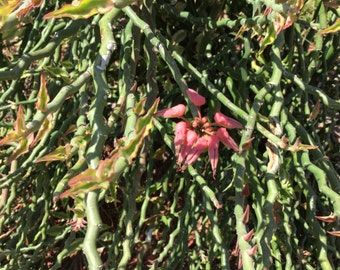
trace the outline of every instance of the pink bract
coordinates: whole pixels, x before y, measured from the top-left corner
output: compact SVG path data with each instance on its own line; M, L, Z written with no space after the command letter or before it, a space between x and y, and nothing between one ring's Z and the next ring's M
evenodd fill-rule
M186 137L185 141L179 153L177 161L177 162L180 167L182 163L185 159L198 138L198 136L196 132L192 130L187 130Z
M216 171L219 155L218 149L219 147L219 141L220 141L218 137L214 135L208 137L208 152L212 169L213 171L213 176L214 180L216 176Z
M180 170L182 171L195 162L205 149L209 149L208 150L214 180L216 178L216 174L219 155L219 142L221 141L224 145L238 153L240 152L237 144L230 136L226 128L230 129L235 128L242 129L243 127L241 123L236 120L225 115L218 111L214 116L215 123L210 123L208 116L202 116L200 111L198 111L198 115L192 120L185 119L183 116L186 110L186 105L180 104L160 111L153 116L159 116L167 118L180 118L181 120L175 124L175 133L174 140L175 154L177 158L177 164ZM188 96L195 106L199 107L206 103L206 99L195 91L194 89L188 88L186 91Z
M194 146L192 147L188 153L184 166L185 168L189 165L195 162L203 151L208 147L208 142L206 137L199 137L196 142Z
M185 105L181 104L177 104L179 105L173 106L173 107L161 110L156 113L155 116L160 116L166 118L171 118L182 117L184 114L186 110L186 109Z
M220 112L218 112L214 115L214 119L216 123L227 128L231 129L235 128L242 129L243 127L243 125L236 120L225 115Z
M187 130L187 123L183 121L176 123L175 128L175 135L174 139L175 151L177 157L178 155L180 150L184 142L185 142Z
M216 133L217 136L222 143L229 148L233 149L236 153L237 152L239 151L238 146L234 140L233 139L229 134L225 128L219 128Z
M186 91L190 99L194 104L196 106L200 106L204 104L205 104L206 101L204 97L199 94L194 90L189 88L187 91Z

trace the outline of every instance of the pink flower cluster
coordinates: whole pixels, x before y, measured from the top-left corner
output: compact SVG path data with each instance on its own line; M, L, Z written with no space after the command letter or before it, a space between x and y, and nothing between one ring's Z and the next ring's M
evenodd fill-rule
M208 150L210 160L214 179L216 176L216 171L219 153L218 155L219 142L222 142L226 146L236 152L239 152L237 143L230 136L227 129L238 128L243 128L242 124L236 120L225 115L218 111L214 116L215 123L210 123L207 116L201 117L199 110L199 117L195 117L193 121L190 121L183 117L186 110L186 105L180 104L173 107L162 110L156 113L156 116L168 118L179 118L183 120L175 124L175 135L174 142L178 165L181 170L185 170L187 166L195 162L203 151ZM187 93L194 105L198 107L206 103L205 98L192 89L188 89Z

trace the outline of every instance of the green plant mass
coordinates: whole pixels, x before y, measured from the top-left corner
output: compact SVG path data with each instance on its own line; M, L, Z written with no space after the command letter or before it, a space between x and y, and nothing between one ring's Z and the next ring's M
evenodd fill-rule
M196 0L102 0L54 1L34 0L0 0L0 269L97 269L189 269L257 270L270 269L339 269L340 261L340 8L339 1L303 0L258 1Z

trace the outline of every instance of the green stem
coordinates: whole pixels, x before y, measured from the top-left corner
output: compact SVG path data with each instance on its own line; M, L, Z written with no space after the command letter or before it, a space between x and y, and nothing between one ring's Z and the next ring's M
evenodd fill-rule
M21 77L22 74L32 62L46 57L50 56L52 52L56 50L56 49L64 39L72 36L76 34L81 26L87 21L85 20L73 20L68 27L56 33L54 38L42 49L22 55L21 59L18 62L14 67L9 70L4 71L0 71L0 81L9 80L13 80Z
M340 110L340 102L333 99L328 96L319 88L308 84L303 82L298 76L286 70L284 70L283 75L290 80L299 87L299 89L314 96L318 98L322 101L324 105L332 109Z
M147 23L138 17L136 13L132 9L132 8L128 6L123 9L126 14L133 22L137 26L143 31L146 37L149 41L158 51L160 55L167 64L177 84L181 90L192 113L194 117L198 116L198 111L196 107L188 97L186 91L188 87L182 76L176 63L167 49L166 49L164 44L159 40L150 27Z
M327 236L325 232L321 227L315 217L315 203L314 203L316 196L315 192L308 182L308 175L305 174L302 168L305 167L308 171L312 173L317 180L318 185L320 191L326 195L332 201L334 205L335 214L338 216L339 212L340 199L340 195L328 188L324 172L316 166L310 162L307 150L300 153L293 153L294 164L299 172L300 179L304 194L306 196L308 204L307 205L307 214L305 219L309 226L311 231L316 232L318 236L318 240L315 244L315 246L318 250L318 260L322 269L333 269L333 266L330 261L328 257L328 249Z
M99 50L99 54L96 59L93 66L93 80L95 92L95 96L88 114L90 124L93 131L90 143L86 155L87 162L90 168L95 169L97 168L102 153L108 130L105 125L103 117L104 108L106 104L106 97L109 90L108 83L107 85L105 71L109 61L115 48L115 44L111 28L112 21L118 17L120 13L119 9L113 8L110 12L105 14L99 22L99 26L101 30L101 46ZM102 224L98 204L100 190L96 190L88 192L86 199L86 215L88 223L83 245L83 249L89 265L89 269L102 269L102 262L97 250L96 244L100 228Z
M302 164L307 170L313 174L317 182L320 191L325 195L332 201L334 209L334 212L337 217L340 217L340 195L329 187L325 171L321 169L310 161L309 156L307 151L304 151L301 156Z
M88 264L89 269L102 269L103 265L101 260L97 251L97 246L96 244L98 239L98 235L99 231L102 226L102 223L99 211L98 204L98 199L100 190L95 190L97 191L92 191L87 194L86 199L86 215L88 223L86 233L83 244L83 251L86 257Z

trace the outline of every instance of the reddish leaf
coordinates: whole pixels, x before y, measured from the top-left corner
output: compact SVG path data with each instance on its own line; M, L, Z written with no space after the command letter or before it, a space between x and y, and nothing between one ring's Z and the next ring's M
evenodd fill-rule
M73 19L84 18L88 18L98 13L103 14L107 12L113 8L114 6L114 1L110 0L83 0L81 1L77 1L80 2L76 5L70 4L65 5L60 9L49 13L44 16L45 20L46 19L54 18L69 17Z
M74 196L81 193L86 193L92 190L94 190L100 187L101 186L101 182L98 178L96 174L96 170L94 169L88 168L87 170L69 180L68 184L71 188L67 190L60 195L60 198L66 198L64 197Z
M96 171L96 177L102 181L107 181L111 180L114 173L114 166L118 156L120 155L116 154L110 159L101 160Z
M243 196L247 197L251 194L250 193L249 183L245 183L245 184L241 193ZM246 206L249 207L249 206L250 205Z
M64 145L66 146L60 146L50 153L36 160L35 162L47 162L47 164L48 164L53 161L63 161L67 160L70 156L71 150L71 145L69 144Z
M111 181L117 180L123 171L128 165L127 160L119 155L119 153L116 153L113 158L100 161L97 169L93 169L89 168L82 173L76 176L69 180L68 184L71 188L63 193L61 194L60 198L77 195L83 193L87 193L92 190L99 189L108 189Z
M107 189L109 185L109 182L99 182L101 183L95 182L83 182L73 188L67 190L60 195L61 200L63 198L70 197L80 194L87 193L94 190L99 189Z
M38 8L42 4L43 0L30 0L30 4L26 5L27 4L22 4L20 8L18 10L18 14L20 19L28 15L32 8Z
M17 147L9 158L7 162L7 164L9 164L14 160L18 159L21 156L29 151L29 147L34 138L34 134L32 133L25 137L21 138L18 143L18 145Z
M252 141L256 138L254 137L252 137L252 138L248 140L242 144L242 150L247 151L249 151L251 149L251 145Z
M18 135L20 136L25 135L27 130L25 122L23 109L22 105L19 105L19 107L17 115L17 119L14 125L14 128Z
M36 143L40 141L52 128L53 127L52 123L53 115L51 114L49 114L45 119L42 124L34 140L30 146L31 148L36 145Z
M246 225L249 221L250 217L250 207L248 203L246 207L246 208L242 216L242 223L243 221Z
M319 100L318 100L308 118L308 120L310 120L311 121L316 119L318 116L320 112L321 105L321 101Z
M25 137L26 137L27 130L24 117L23 109L22 105L19 105L17 116L17 118L14 124L14 130L7 134L0 142L0 146L6 144L14 142L20 142L21 139Z
M334 214L332 214L328 216L315 216L316 219L317 217L317 219L327 223L331 223L336 221L337 220L337 216Z
M304 150L311 150L319 148L317 147L319 146L314 146L310 145L302 144L299 138L298 138L293 145L290 146L286 149L292 152L296 152Z
M5 136L1 141L0 139L0 146L14 142L15 142L19 141L20 137L15 131L16 130L12 131Z
M243 239L247 241L251 240L254 234L254 229L252 229L252 230L247 233L248 234L243 235Z
M322 34L335 33L340 31L340 18L338 18L333 25L330 26L320 31L319 30L319 34Z
M96 173L97 173L97 170L89 168L82 173L74 177L68 181L68 185L71 187L76 187L83 183L85 183L98 182L99 180Z
M256 254L257 249L257 245L254 245L251 249L247 249L246 252L249 256L252 256Z

